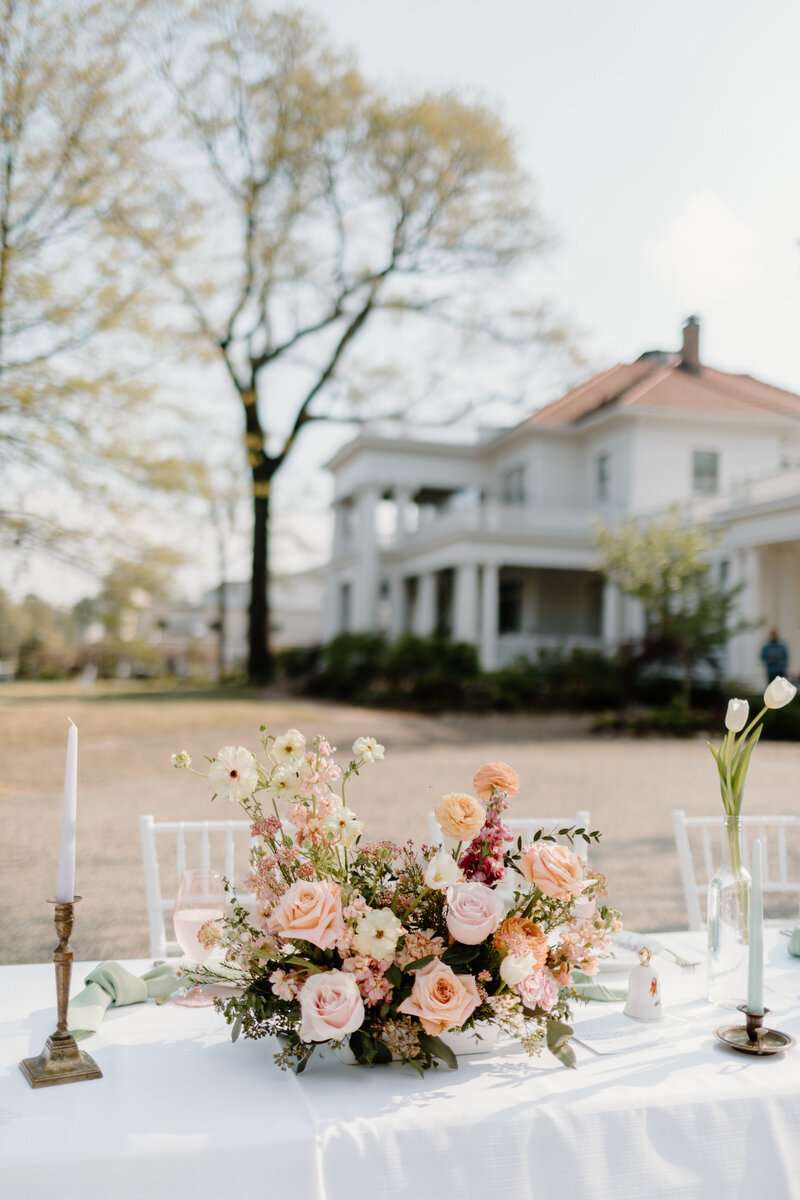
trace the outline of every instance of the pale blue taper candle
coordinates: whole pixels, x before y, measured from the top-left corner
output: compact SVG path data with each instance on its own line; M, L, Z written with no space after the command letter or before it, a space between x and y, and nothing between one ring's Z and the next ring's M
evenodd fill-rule
M756 1015L764 1015L763 993L763 863L762 844L760 840L755 840L752 849L751 873L750 922L747 1012Z

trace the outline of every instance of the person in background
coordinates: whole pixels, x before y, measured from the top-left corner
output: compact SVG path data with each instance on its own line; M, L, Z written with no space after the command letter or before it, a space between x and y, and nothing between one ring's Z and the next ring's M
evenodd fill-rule
M767 685L775 678L779 676L785 676L788 664L788 652L784 643L780 640L777 630L772 629L768 639L762 647L760 656L765 668Z

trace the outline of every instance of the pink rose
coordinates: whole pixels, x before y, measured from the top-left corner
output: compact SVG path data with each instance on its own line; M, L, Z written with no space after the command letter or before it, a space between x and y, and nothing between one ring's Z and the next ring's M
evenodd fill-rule
M292 884L269 915L267 925L269 930L278 932L280 937L291 939L297 938L310 942L322 949L332 948L345 934L339 884L325 881L299 881Z
M497 930L504 912L504 902L497 892L479 882L455 883L447 888L446 897L448 908L446 920L448 931L455 940L466 945L476 945L485 940Z
M546 896L563 901L576 898L590 885L591 880L585 880L583 862L574 852L563 846L541 840L526 847L519 862L519 870L526 880L536 886Z
M309 975L299 994L302 1018L299 1032L300 1040L318 1042L334 1039L338 1040L358 1029L364 1020L365 1011L363 1002L355 976L339 970L333 970Z
M454 1028L461 1028L481 1001L474 978L470 975L458 975L438 958L416 972L411 995L398 1006L399 1012L418 1017L426 1032L435 1036Z
M519 995L525 1007L531 1010L540 1009L548 1013L557 1002L559 993L559 984L548 969L537 969L516 985L515 989Z
M481 766L476 773L473 780L473 785L477 796L483 800L489 800L493 791L501 791L510 797L519 793L520 781L518 774L514 769L504 762L490 762Z

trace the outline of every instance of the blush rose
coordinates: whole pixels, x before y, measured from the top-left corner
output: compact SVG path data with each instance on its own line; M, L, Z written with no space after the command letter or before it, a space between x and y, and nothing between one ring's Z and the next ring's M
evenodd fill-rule
M306 1042L318 1042L341 1038L358 1029L364 1020L365 1012L363 1001L355 977L340 970L331 970L310 975L304 983L299 995L301 1011L300 1038Z
M476 945L483 941L496 931L503 915L504 901L494 890L479 882L456 883L446 889L446 898L448 909L446 920L448 931L457 942L468 945Z
M415 972L415 979L410 996L397 1007L399 1012L418 1017L426 1032L435 1036L454 1028L462 1027L480 1003L480 998L474 978L470 975L458 975L438 958Z
M584 879L584 866L579 856L566 847L542 840L533 843L525 848L519 861L518 869L527 881L533 884L546 896L563 901L578 897L592 881Z
M461 841L470 841L481 831L486 819L486 810L474 797L459 793L452 793L443 796L435 811L435 817L442 831L445 835Z
M514 796L519 792L520 780L516 771L510 766L503 762L490 762L481 766L476 773L473 780L473 785L477 796L483 800L489 800L493 791L501 791L510 796Z
M324 880L320 881L297 881L291 885L270 914L267 923L270 930L287 939L303 939L324 950L334 947L346 934L338 884Z

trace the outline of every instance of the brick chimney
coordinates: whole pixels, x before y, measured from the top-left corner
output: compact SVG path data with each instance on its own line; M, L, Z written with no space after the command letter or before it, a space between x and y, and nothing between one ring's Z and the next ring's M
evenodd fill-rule
M692 315L688 317L683 326L683 338L680 365L686 370L696 374L700 372L701 367L699 349L700 323L697 316Z

